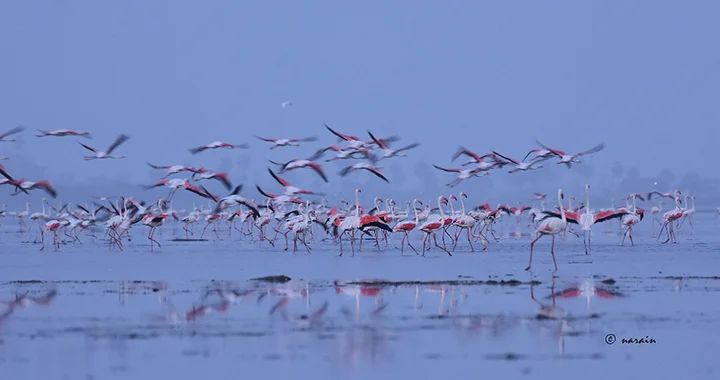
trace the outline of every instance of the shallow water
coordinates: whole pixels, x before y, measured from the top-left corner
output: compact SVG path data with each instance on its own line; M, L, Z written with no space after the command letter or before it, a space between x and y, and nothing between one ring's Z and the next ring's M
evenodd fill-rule
M56 253L48 240L45 252L38 252L39 244L23 243L14 221L5 221L0 231L3 264L0 268L0 299L10 301L26 291L37 297L54 288L58 295L48 304L17 308L0 325L0 370L5 378L41 379L212 378L301 375L305 378L421 378L478 375L553 376L593 378L644 376L664 378L719 378L714 352L718 351L720 283L718 221L712 214L697 214L694 233L683 225L676 244L661 245L653 236L649 217L635 229L635 246L621 246L617 223L595 226L591 255L584 254L582 239L569 235L555 242L559 270L553 278L549 237L537 242L532 274L523 270L527 263L529 236L509 237L511 233L530 229L508 218L497 229L500 242L491 242L487 251L471 253L462 239L452 258L434 248L423 259L408 250L401 257L398 237L391 238L390 247L379 252L369 242L354 256L337 257L338 249L330 242L312 241L312 255L301 249L296 255L274 247L249 242L247 237L221 235L222 241L174 242L172 225L157 234L163 249L150 253L144 229L139 227L123 251L112 250L97 240L81 235L84 244L66 244ZM223 299L217 292L203 299L209 289L234 289L243 296L232 304L189 321L184 316L197 304L221 305ZM653 344L622 344L621 338L654 338ZM270 275L288 275L288 283L251 279ZM615 334L615 344L606 344L607 334ZM287 303L270 311L287 296Z

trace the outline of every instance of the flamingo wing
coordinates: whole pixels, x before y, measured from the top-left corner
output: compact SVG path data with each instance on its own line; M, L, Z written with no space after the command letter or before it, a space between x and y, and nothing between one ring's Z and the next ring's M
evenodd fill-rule
M86 149L93 152L97 153L99 152L98 150L94 148L84 144L78 141L78 143Z
M108 149L107 153L108 155L112 153L116 148L125 142L129 139L129 136L122 134L116 138L116 139Z

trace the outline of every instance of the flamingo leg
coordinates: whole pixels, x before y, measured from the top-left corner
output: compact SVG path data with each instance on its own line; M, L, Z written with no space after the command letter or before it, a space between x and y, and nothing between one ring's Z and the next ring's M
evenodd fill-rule
M628 236L630 240L632 246L634 246L634 243L632 235L632 225L628 227Z
M441 249L446 252L449 256L453 256L452 255L446 248L440 246L437 241L436 235L433 235L433 239L435 243L435 246Z
M409 235L409 234L406 230L405 235L408 246L417 254L415 255L419 255L419 254L416 249L412 246Z
M552 235L551 254L553 261L555 269L556 272L558 269L554 253L555 235Z
M543 236L545 236L543 234L539 234L530 244L530 250L529 261L529 265L524 269L527 271L529 271L531 267L532 262L533 250L534 244Z

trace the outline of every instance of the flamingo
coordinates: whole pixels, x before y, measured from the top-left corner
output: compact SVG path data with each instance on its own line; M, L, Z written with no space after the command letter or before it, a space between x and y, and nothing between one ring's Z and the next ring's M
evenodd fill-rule
M461 191L459 195L459 200L461 204L461 214L454 217L452 222L458 229L454 239L453 248L453 252L456 247L461 233L463 229L466 231L467 237L468 242L470 246L472 252L474 252L474 248L471 241L470 236L470 232L473 228L475 224L475 219L471 216L467 214L465 208L463 198L467 198L467 194L465 192ZM481 237L483 245L483 250L487 248L487 244L485 239Z
M340 244L340 252L339 256L342 256L343 252L342 247L342 237L346 232L350 230L352 235L350 239L353 256L354 256L354 251L355 229L360 228L360 216L359 193L362 191L359 188L355 190L356 205L355 210L355 214L346 216L340 220L337 226L337 231L336 235L338 236Z
M690 196L689 198L691 202L691 208L683 210L683 214L682 219L681 219L679 227L681 227L683 223L686 219L689 221L691 228L694 233L694 228L692 220L692 216L696 213L695 207L695 203L694 202L695 196Z
M189 149L190 153L194 155L206 150L215 149L247 149L250 147L246 144L231 144L224 142L219 141L215 141L206 145L194 148Z
M284 138L280 139L268 138L264 138L254 135L258 139L267 142L273 143L273 145L269 147L269 151L279 147L283 147L290 146L299 147L301 142L310 142L318 140L315 136L304 138Z
M57 220L51 220L46 223L45 232L53 231L53 244L54 250L60 250L60 241L58 235L58 230L62 224ZM45 247L44 242L44 234L40 236L42 236L42 246L40 251L43 251Z
M441 167L433 164L436 169L441 170L447 172L458 173L458 178L451 182L445 186L453 187L465 180L475 176L479 177L489 175L489 173L485 171L479 166L472 169L446 168Z
M631 245L635 246L632 237L632 227L638 223L643 219L644 215L644 210L637 209L636 204L636 198L639 198L644 201L641 194L632 194L628 197L632 198L632 209L622 217L621 225L627 228L623 235L623 238L620 245L624 245L624 241L626 236L630 239Z
M368 131L368 133L372 140L384 151L383 155L377 161L393 157L406 157L407 155L402 152L412 149L420 145L419 143L413 143L401 148L394 150L389 148L389 147L384 140L380 140L375 137L372 133Z
M313 161L318 158L318 152L308 159L293 159L285 163L281 163L270 161L273 164L280 166L281 168L278 174L282 174L289 171L302 168L309 168L316 172L327 184L328 180L325 174L324 170L320 164Z
M161 247L159 242L153 238L156 229L162 225L165 219L171 216L163 210L162 204L165 201L161 199L157 202L160 213L159 215L155 215L149 214L145 215L142 220L143 224L150 227L148 235L148 240L150 241L151 249L151 253L153 250L153 245L157 244L160 249Z
M389 181L384 175L381 171L381 168L372 165L368 163L357 163L350 166L346 167L340 171L339 175L343 177L351 172L359 170L366 170L385 181L385 182L389 183Z
M413 200L414 220L409 220L401 222L397 224L393 227L393 232L403 232L403 237L401 243L401 255L404 255L404 244L406 240L408 244L413 250L417 254L419 254L415 248L411 244L410 240L409 233L416 228L420 224L419 220L416 203L422 205L422 201L417 198Z
M56 137L73 136L77 136L84 137L88 139L92 139L91 135L87 131L79 132L67 129L59 129L50 131L46 131L38 129L39 134L36 134L36 137L43 137L52 136Z
M552 216L547 216L541 220L535 232L538 236L530 243L530 248L529 265L524 269L528 272L531 269L533 248L534 244L542 237L546 235L551 235L552 237L551 254L555 268L557 272L557 266L554 251L555 236L564 231L567 225L566 213L562 203L564 196L562 189L558 189L558 201L560 209L560 218Z
M366 148L351 148L344 149L336 145L330 145L318 151L315 154L319 157L329 150L332 150L336 152L336 156L330 159L326 159L325 162L335 161L336 160L352 159L359 158L355 155L363 156L360 158L370 158L370 150Z
M14 139L9 139L8 137L22 132L26 129L22 126L18 126L4 133L0 134L0 142L12 142L17 141Z
M592 154L603 150L606 146L603 142L594 147L585 151L578 153L570 155L562 151L549 148L537 140L536 139L536 143L545 149L549 151L554 155L561 159L556 164L565 164L569 168L571 168L572 163L580 163L582 162L577 158L584 155Z
M673 226L675 222L683 216L683 211L680 207L680 199L681 193L679 190L675 190L674 194L675 204L675 209L671 210L667 212L663 215L663 224L657 238L658 241L663 229L667 229L668 239L662 243L664 244L669 241L672 243L677 243L675 235Z
M195 181L210 179L214 179L218 181L229 191L233 188L228 173L218 173L212 172L204 168L200 168L195 171L191 177Z
M116 139L110 146L107 151L104 152L97 149L89 146L78 141L78 143L86 149L91 151L96 154L93 156L83 156L84 160L107 159L122 159L126 157L124 155L116 156L112 156L112 152L122 144L128 140L129 136L121 134Z
M502 155L494 151L492 153L498 156L507 161L511 162L517 166L507 172L512 173L519 171L535 170L543 167L543 165L538 165L534 167L533 166L541 161L541 160L536 159L528 163L523 162Z
M291 197L298 194L315 195L321 196L325 194L320 193L316 193L309 190L300 189L289 184L290 183L276 174L270 169L268 167L268 171L273 178L280 184L285 187L285 191L284 195Z
M24 179L18 180L12 180L8 181L8 183L16 186L22 191L27 193L28 190L40 189L44 191L53 198L57 198L57 193L52 183L46 180L39 181L35 182L31 181L28 181ZM17 191L11 195L17 195L20 191Z
M662 199L658 204L658 205L652 207L651 210L651 214L653 215L652 220L653 218L653 229L654 231L654 226L656 222L657 216L662 210L663 206L663 204Z
M150 162L146 162L151 168L158 169L163 169L167 170L167 174L162 178L165 179L171 175L186 171L189 171L194 173L198 171L194 168L181 165L166 165L168 166L150 164Z
M442 206L442 204L448 205L448 199L443 196L438 196L438 206L440 214L440 218L434 218L426 222L418 228L426 234L423 238L423 245L422 256L425 256L426 245L428 245L428 241L431 235L432 235L434 242L436 247L446 252L449 256L453 256L446 248L442 247L438 244L436 236L436 232L444 228L445 224L445 215Z

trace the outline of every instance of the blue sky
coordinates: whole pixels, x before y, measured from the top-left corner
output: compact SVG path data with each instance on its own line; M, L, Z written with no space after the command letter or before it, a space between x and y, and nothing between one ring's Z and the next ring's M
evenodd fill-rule
M256 2L228 1L9 1L0 3L0 74L0 130L22 124L29 128L22 145L1 144L0 154L13 158L30 156L51 180L88 179L97 176L141 182L152 180L146 161L164 165L180 163L230 170L232 175L252 182L269 181L266 159L281 160L310 155L315 149L336 141L323 127L323 121L343 132L365 137L368 129L380 135L400 134L403 143L422 143L410 156L387 164L408 177L408 187L418 184L411 171L418 162L450 165L449 157L460 144L482 153L494 150L520 159L534 144L534 138L567 151L582 151L604 140L608 149L587 160L595 168L592 180L601 181L616 160L652 176L667 168L679 174L692 170L709 177L717 173L709 158L716 151L720 50L715 48L720 26L716 21L720 3L710 1L676 2L640 1L501 1L367 1ZM38 139L29 134L36 128L89 130L97 147L105 149L120 132L133 136L117 153L129 156L126 160L82 162L83 149L71 139ZM252 133L270 137L318 136L321 140L304 147L267 151L267 144L254 139ZM186 149L217 140L252 144L248 151L211 151L192 157ZM300 185L309 185L302 175L289 174ZM453 176L434 174L444 184ZM294 107L280 108L283 101L292 101ZM330 165L327 171L336 173L341 166ZM251 174L243 175L241 167L249 167Z

